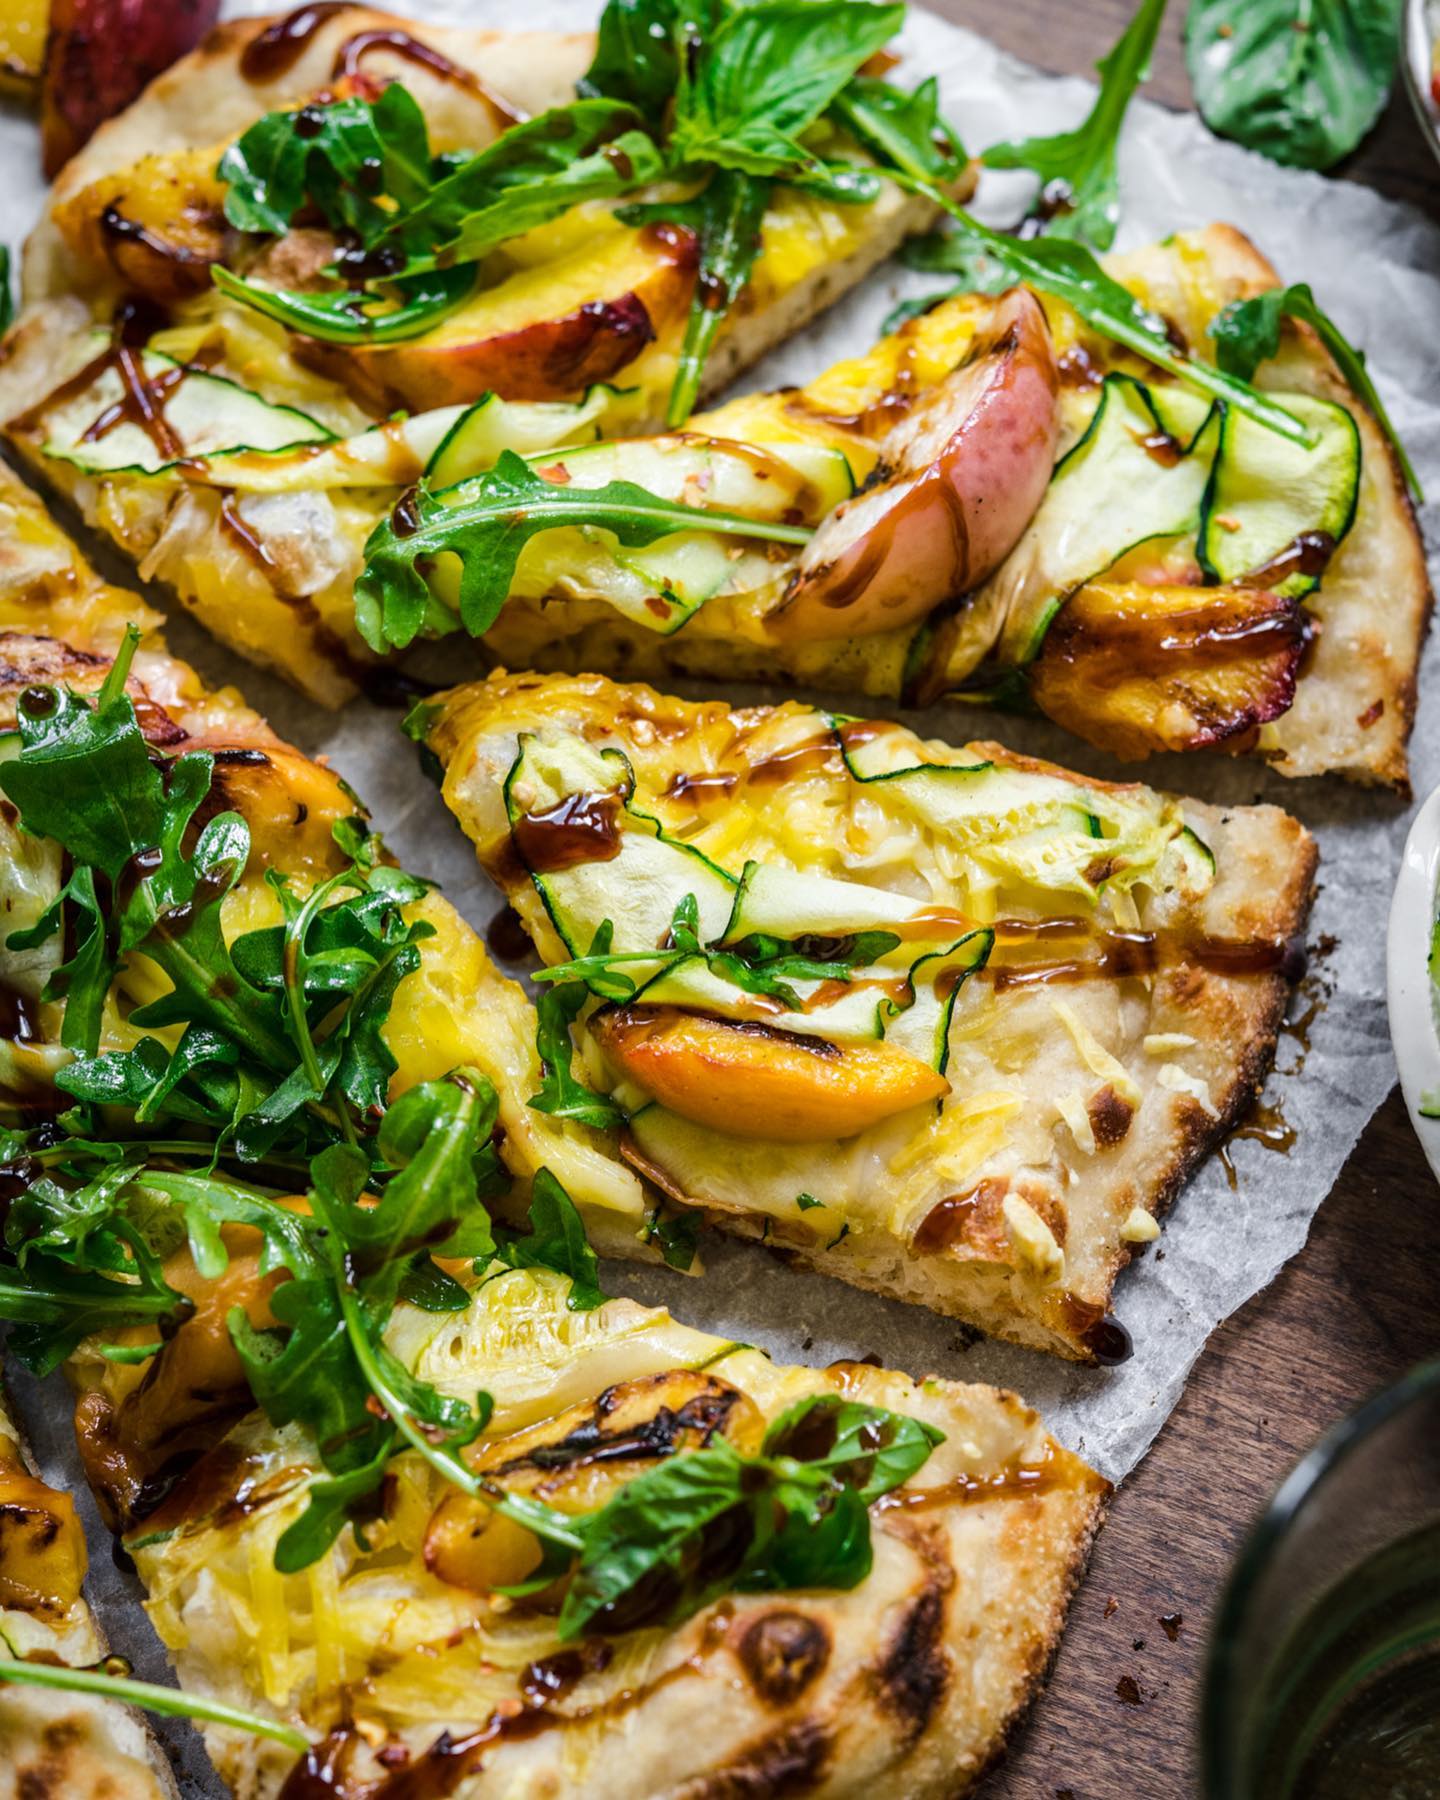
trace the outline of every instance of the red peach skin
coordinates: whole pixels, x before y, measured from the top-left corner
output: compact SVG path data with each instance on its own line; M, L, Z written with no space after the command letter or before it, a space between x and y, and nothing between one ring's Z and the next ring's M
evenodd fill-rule
M863 491L834 509L813 537L769 622L777 637L804 640L872 635L918 621L939 605L981 583L1011 551L1044 496L1053 469L1058 435L1057 372L1045 315L1029 291L1016 287L998 298L990 321L957 367L907 411L880 442L877 472Z
M220 0L52 0L42 92L41 132L44 172L52 178L103 122L127 107L150 81L200 42L217 22Z

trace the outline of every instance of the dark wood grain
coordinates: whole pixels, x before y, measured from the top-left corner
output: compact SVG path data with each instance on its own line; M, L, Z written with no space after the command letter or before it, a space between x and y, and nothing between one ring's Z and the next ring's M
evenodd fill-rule
M1133 13L1136 0L928 0L933 11L979 32L1030 63L1056 72L1091 74L1096 60L1118 36ZM1440 219L1440 170L1421 132L1399 81L1380 123L1355 154L1331 173L1369 185L1393 198L1407 200ZM1172 107L1189 108L1193 103L1183 52L1184 0L1170 0L1146 93L1151 98Z
M1440 1199L1396 1093L1371 1124L1318 1216L1308 1245L1273 1284L1218 1330L1151 1453L1117 1495L1074 1607L1051 1680L1002 1766L984 1786L982 1800L1187 1800L1198 1791L1195 1738L1207 1630L1227 1571L1254 1516L1303 1449L1361 1399L1440 1347L1433 1258ZM1133 12L1133 0L934 0L934 9L1038 65L1066 73L1086 73ZM1440 173L1399 90L1374 134L1337 173L1419 206L1440 219ZM1149 93L1170 106L1192 104L1181 45L1182 4L1172 0ZM1116 1685L1128 1675L1140 1690L1138 1706L1121 1700ZM1176 1642L1169 1641L1159 1617L1179 1612L1184 1620Z

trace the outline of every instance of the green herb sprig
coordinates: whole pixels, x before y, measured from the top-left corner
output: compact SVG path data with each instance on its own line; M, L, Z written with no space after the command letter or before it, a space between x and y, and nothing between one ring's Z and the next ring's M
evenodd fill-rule
M983 152L982 162L994 169L1028 169L1040 178L1042 211L1032 214L1049 236L1080 238L1099 251L1111 248L1119 220L1118 144L1125 116L1136 90L1148 77L1150 61L1167 0L1143 0L1125 31L1097 66L1101 79L1100 91L1087 118L1075 129L1057 134L1000 143Z
M1278 354L1282 320L1287 317L1307 323L1314 329L1340 369L1347 383L1374 415L1392 445L1406 481L1418 501L1425 499L1419 479L1369 374L1364 352L1351 344L1331 317L1320 308L1308 283L1271 289L1246 300L1231 303L1209 327L1221 369L1248 381L1260 365Z
M593 488L548 481L514 451L505 451L488 472L436 493L422 482L373 531L365 546L365 569L355 587L356 620L362 635L376 650L407 647L417 635L440 636L461 627L473 637L487 632L504 607L521 550L538 533L567 526L609 531L624 548L643 548L670 534L696 530L797 545L809 541L809 528L666 500L629 481L617 480ZM435 590L433 560L446 552L459 560L458 607L453 609Z

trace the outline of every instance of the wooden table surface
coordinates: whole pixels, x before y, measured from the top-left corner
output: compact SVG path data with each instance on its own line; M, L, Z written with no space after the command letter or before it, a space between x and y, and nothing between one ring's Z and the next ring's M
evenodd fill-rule
M1432 1258L1440 1200L1396 1091L1372 1122L1319 1213L1307 1246L1276 1281L1218 1330L1152 1451L1117 1495L1078 1594L1049 1684L981 1796L985 1800L1186 1800L1198 1792L1195 1739L1206 1635L1225 1575L1254 1516L1302 1450L1357 1402L1424 1357L1440 1353L1440 1325ZM1041 67L1086 74L1132 15L1134 0L929 0L933 8ZM1440 222L1440 178L1399 84L1376 132L1337 173L1420 205ZM1174 107L1192 105L1181 46L1182 0L1172 0L1147 94ZM1173 1643L1158 1621L1178 1611L1184 1621ZM1139 1691L1138 1705L1116 1692L1127 1676ZM1237 198L1236 223L1244 225L1243 199Z

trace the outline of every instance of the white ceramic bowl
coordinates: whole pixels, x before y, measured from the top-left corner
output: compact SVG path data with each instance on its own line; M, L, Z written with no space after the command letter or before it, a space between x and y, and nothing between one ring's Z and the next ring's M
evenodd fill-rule
M1406 87L1427 142L1436 155L1440 158L1440 109L1432 95L1432 22L1436 17L1435 0L1408 0L1401 29L1400 62Z
M1420 1110L1424 1094L1440 1096L1440 1024L1428 968L1428 952L1436 914L1437 884L1440 880L1440 793L1437 789L1419 810L1408 835L1390 911L1387 946L1387 981L1389 1020L1405 1104L1431 1167L1440 1178L1440 1119L1423 1117Z

